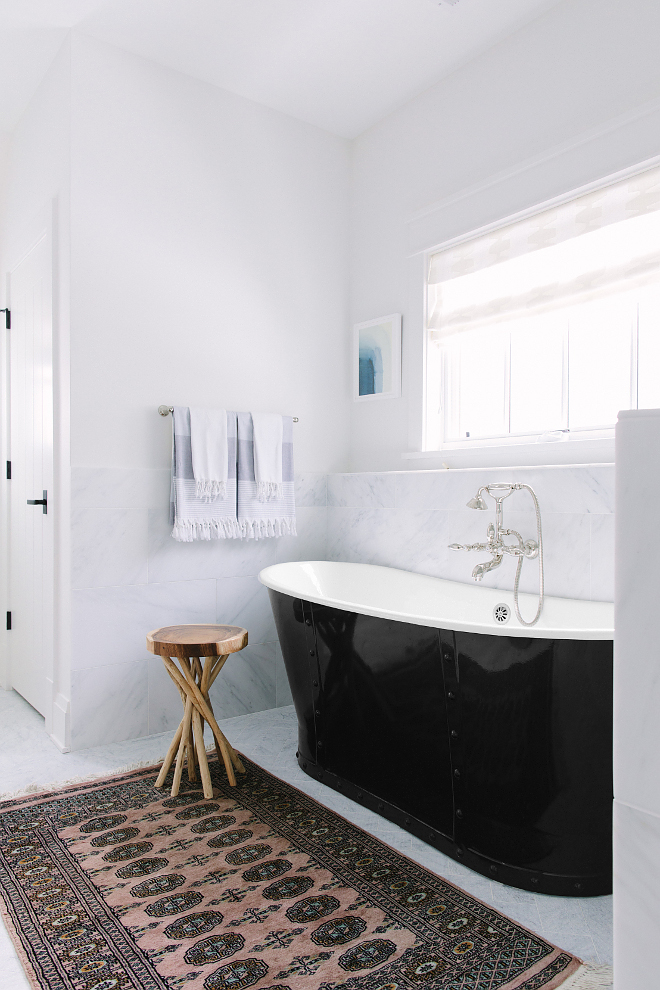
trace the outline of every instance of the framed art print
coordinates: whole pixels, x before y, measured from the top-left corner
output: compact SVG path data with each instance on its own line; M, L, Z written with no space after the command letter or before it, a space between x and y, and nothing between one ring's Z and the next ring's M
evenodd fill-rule
M401 393L401 313L391 315L355 325L353 347L354 381L354 401L362 401L399 397Z

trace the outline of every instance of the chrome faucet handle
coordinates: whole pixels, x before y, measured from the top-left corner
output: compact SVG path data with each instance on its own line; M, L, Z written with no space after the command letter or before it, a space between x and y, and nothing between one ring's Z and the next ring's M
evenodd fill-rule
M497 500L501 500L509 496L515 490L520 487L513 484L505 483L495 483L485 487L485 489L491 496ZM499 492L502 494L494 495L492 492Z

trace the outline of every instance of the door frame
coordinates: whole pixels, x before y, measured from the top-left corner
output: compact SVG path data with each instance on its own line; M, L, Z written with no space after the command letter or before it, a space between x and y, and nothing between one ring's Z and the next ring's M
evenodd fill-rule
M70 746L71 564L70 422L69 321L69 288L68 225L60 224L60 198L55 197L21 225L19 233L4 255L3 304L11 310L10 275L45 235L50 249L51 273L53 405L53 465L52 496L49 490L49 512L53 512L52 623L52 664L46 672L47 690L45 730L60 751L68 753ZM5 605L0 611L0 689L11 690L10 633L6 628L3 612L10 610L9 557L10 481L6 479L5 462L11 460L10 443L10 333L0 315L0 333L4 335L0 349L0 468L0 541L5 550L0 556L0 599Z

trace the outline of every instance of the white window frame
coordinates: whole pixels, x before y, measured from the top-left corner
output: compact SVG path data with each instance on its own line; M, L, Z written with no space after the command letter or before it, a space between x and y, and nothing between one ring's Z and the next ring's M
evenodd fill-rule
M445 442L438 446L432 436L437 433L437 425L429 422L430 389L439 387L442 383L441 377L434 386L429 373L430 357L429 353L428 298L430 261L433 255L575 200L589 193L615 184L658 167L660 160L659 156L569 191L557 197L434 245L419 254L423 262L422 432L422 450L402 454L403 460L424 461L426 466L464 467L530 465L614 462L614 426L600 429L587 429L567 431L559 443L556 436L545 434L523 434L489 438L476 438L468 443L459 440ZM635 379L630 387L637 393L637 360L631 368Z

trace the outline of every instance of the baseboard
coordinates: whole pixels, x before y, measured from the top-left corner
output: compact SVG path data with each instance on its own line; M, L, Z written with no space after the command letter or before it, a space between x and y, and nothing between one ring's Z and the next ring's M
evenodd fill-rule
M56 747L63 753L68 753L70 750L70 702L61 694L57 694L54 700L52 708L52 716L49 735Z

